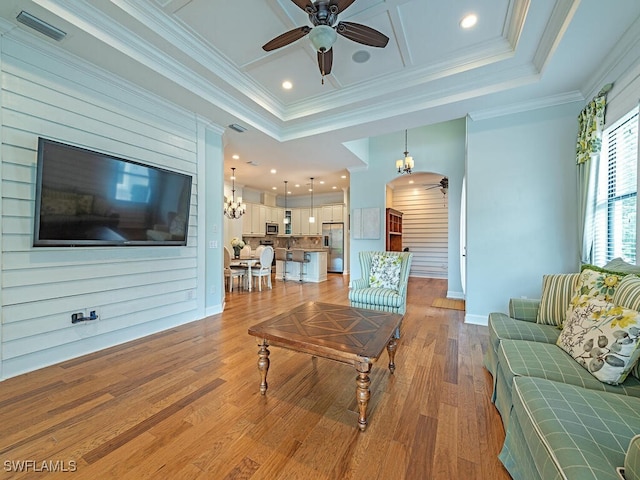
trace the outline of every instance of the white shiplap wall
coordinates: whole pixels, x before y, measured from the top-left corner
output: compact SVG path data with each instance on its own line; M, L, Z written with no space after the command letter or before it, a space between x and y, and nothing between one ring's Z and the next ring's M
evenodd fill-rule
M1 91L2 139L1 149L2 255L1 260L2 292L1 377L5 378L193 320L197 315L197 204L198 194L196 121L193 115L173 108L151 96L127 87L123 83L37 42L4 38L2 42ZM187 247L33 248L32 243L37 145L38 135L192 175L193 182ZM91 309L98 309L100 321L71 325L71 314Z
M403 248L408 247L413 254L412 264L410 272L410 276L434 278L448 278L448 216L447 199L438 188L427 190L421 186L409 187L396 187L393 192L393 208L403 212Z

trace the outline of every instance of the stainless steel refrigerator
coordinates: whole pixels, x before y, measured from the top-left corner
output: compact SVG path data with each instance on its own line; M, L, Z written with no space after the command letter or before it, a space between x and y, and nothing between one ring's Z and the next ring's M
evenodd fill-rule
M343 273L344 267L344 223L323 223L322 227L323 243L324 247L328 249L327 267L327 271L333 273Z

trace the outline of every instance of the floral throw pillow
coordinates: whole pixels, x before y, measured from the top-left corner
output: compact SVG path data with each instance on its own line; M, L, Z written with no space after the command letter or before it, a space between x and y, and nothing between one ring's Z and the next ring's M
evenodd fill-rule
M607 302L611 302L616 289L622 278L627 274L613 272L591 266L584 266L577 281L576 289L567 309L566 318L571 317L573 309L580 305L584 305L588 300L593 299L603 300Z
M375 254L372 259L372 263L369 278L369 283L370 287L381 288L387 288L397 290L399 285L401 265L402 261L400 256L388 254Z
M569 354L595 377L602 382L614 385L622 383L635 365L640 354L639 344L640 340L640 315L637 311L625 308L606 301L595 299L591 299L574 308L570 317L566 319L561 333L557 341L557 345Z

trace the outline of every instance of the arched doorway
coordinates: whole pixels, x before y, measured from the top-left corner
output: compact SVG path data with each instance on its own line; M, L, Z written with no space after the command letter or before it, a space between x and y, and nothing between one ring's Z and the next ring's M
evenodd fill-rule
M410 275L417 277L448 279L448 239L449 233L448 216L448 194L444 194L439 183L445 176L437 173L414 173L396 178L387 185L386 206L402 212L402 238L403 248L407 248L414 254Z

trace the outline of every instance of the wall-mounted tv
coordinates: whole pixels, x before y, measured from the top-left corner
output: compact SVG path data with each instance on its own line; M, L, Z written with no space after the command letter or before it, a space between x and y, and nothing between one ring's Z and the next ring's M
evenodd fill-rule
M38 152L33 245L37 247L44 246L144 246L154 245L183 246L187 244L188 226L192 178L188 175L39 137Z

